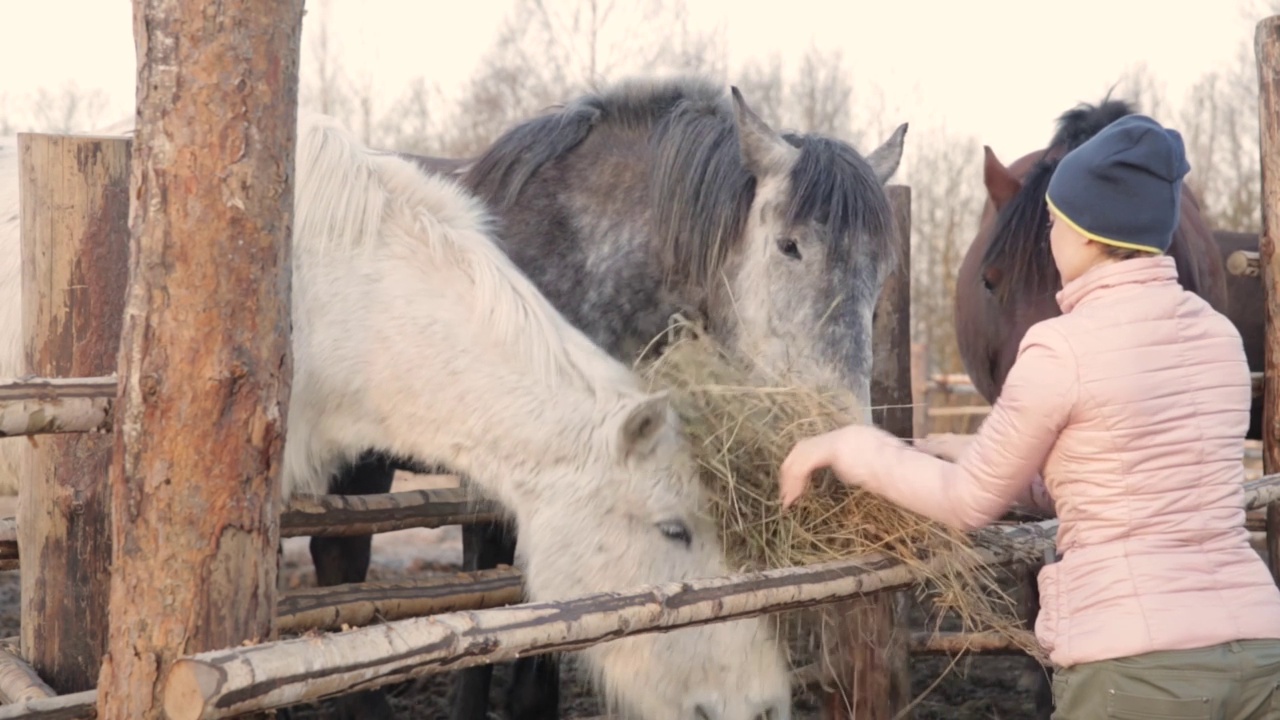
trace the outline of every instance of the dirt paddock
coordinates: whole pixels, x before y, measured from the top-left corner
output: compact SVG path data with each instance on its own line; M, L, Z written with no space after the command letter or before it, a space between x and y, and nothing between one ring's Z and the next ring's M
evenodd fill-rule
M913 656L911 662L912 692L917 701L912 717L923 720L1011 720L1035 717L1031 692L1022 686L1026 661L1020 657L968 656L954 662L948 658ZM457 526L437 529L413 529L375 536L370 580L414 578L458 571L461 559L461 534ZM438 675L390 687L392 702L402 719L431 720L448 717L449 675ZM308 538L286 539L280 577L281 589L314 585L314 574L307 548ZM601 712L588 687L569 663L562 676L562 702L566 718L592 718ZM19 633L19 577L16 571L0 572L0 635L13 636ZM796 696L794 720L818 720L817 697L803 691ZM492 719L506 718L502 702L507 668L499 664L494 674ZM396 481L395 491L432 487L431 479L403 474ZM12 515L16 509L16 498L0 498L0 516ZM310 720L319 720L327 716L321 707L312 707L299 714ZM1260 462L1255 456L1246 462L1250 479L1261 475ZM913 610L912 625L923 621L919 608Z

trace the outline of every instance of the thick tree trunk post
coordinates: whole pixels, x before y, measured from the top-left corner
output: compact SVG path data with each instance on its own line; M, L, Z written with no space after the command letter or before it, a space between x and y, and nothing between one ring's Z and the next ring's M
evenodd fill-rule
M47 377L72 378L115 373L128 272L129 146L128 139L34 134L18 135L20 163L21 232L26 358L29 372ZM21 573L22 655L58 694L93 689L106 645L110 550L110 503L107 483L113 448L110 435L78 433L40 437L32 451L32 467L19 495L19 547L25 570Z
M1255 39L1259 86L1260 147L1263 207L1263 232L1260 239L1259 262L1266 301L1265 315L1266 331L1264 378L1263 463L1265 474L1280 472L1280 284L1280 255L1276 251L1280 236L1280 16L1272 16L1258 23ZM1270 504L1267 509L1267 554L1273 577L1280 585L1280 504Z
M830 720L891 720L910 702L909 635L904 625L905 597L900 591L862 598L831 608L836 620L835 630L827 633L832 644L826 653L838 659L835 666L844 676L836 678L836 690L828 693L824 703L824 716ZM873 423L900 437L911 438L914 434L910 328L910 278L911 194L908 186L888 186L887 193L894 210L899 261L882 290L876 314L874 369L871 391ZM846 657L848 670L839 669Z
M159 694L173 661L186 654L271 639L276 608L280 499L279 475L292 370L290 346L291 239L301 0L228 0L212 5L191 0L134 0L135 37L138 49L138 120L132 158L131 271L118 364L120 377L111 483L113 544L108 651L100 674L97 708L101 720L147 720L163 718Z

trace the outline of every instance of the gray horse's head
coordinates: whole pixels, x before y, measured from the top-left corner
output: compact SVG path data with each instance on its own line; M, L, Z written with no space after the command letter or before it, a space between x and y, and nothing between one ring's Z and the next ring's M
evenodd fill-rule
M708 155L720 155L722 171L711 187L701 191L709 197L701 209L717 208L695 222L720 224L685 237L701 236L707 244L684 242L686 253L668 252L670 262L685 264L690 278L706 284L708 325L745 357L755 360L763 372L786 381L853 395L850 399L864 409L869 406L873 315L881 288L895 258L893 213L883 186L899 167L907 125L900 125L885 143L865 157L844 142L815 135L779 134L750 109L737 88L732 88L733 117L723 117L721 141L708 148ZM699 213L699 202L686 198L686 206ZM696 162L690 157L669 161L672 165ZM702 159L708 168L718 163ZM713 180L706 170L703 180Z

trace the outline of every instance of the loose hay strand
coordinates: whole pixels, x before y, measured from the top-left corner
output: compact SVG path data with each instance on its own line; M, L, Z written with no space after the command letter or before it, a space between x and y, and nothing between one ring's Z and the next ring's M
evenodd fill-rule
M1019 623L1014 602L998 586L995 569L976 563L940 563L940 570L930 571L925 560L952 557L962 561L976 552L974 538L906 510L862 488L843 485L826 469L814 475L809 492L784 515L778 497L778 468L797 441L859 421L849 396L825 393L787 383L756 366L734 360L695 326L679 320L661 355L639 366L651 389L667 391L690 439L730 563L746 570L787 567L875 553L897 559L926 576L921 589L939 610L955 612L967 630L985 629L1003 633L1036 658L1043 654Z

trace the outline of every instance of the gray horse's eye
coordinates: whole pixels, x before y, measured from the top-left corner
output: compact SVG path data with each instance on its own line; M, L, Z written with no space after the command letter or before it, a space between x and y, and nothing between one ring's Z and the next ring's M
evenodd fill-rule
M779 250L785 255L789 257L797 260L801 259L801 254L796 241L792 238L782 238L777 241Z
M658 530L668 539L682 543L687 547L691 547L691 533L688 527L683 521L677 520L669 520L656 523Z

